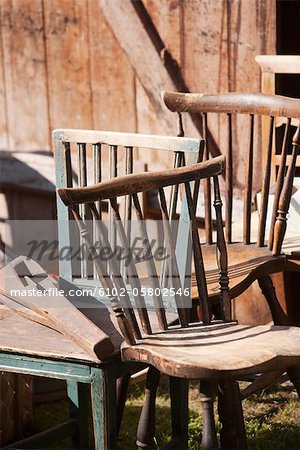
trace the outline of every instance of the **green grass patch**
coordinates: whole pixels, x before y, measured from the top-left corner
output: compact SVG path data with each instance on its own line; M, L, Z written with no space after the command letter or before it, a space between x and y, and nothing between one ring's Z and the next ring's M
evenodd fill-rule
M287 450L300 449L300 403L297 396L290 383L283 383L265 391L260 395L253 396L249 399L244 401L243 406L245 418L249 449L270 450ZM144 398L143 385L136 385L131 387L127 402L119 439L119 450L131 450L135 448L136 430L138 421ZM156 438L159 446L168 442L171 436L170 407L167 378L163 377L157 398L156 417ZM29 433L41 431L64 420L68 417L68 401L61 401L38 406L35 411L35 421ZM201 405L199 399L197 383L191 383L189 405L189 449L194 450L200 450L202 428ZM48 448L57 448L67 449L72 447L70 438L66 437L60 444L55 443ZM217 421L217 429L221 426ZM92 430L90 433L92 439Z

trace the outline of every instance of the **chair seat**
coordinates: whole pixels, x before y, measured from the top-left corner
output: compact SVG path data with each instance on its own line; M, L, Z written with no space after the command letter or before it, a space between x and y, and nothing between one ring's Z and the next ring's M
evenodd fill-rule
M264 325L260 326L230 325L222 324L209 327L197 326L182 329L176 328L152 335L145 338L134 346L130 346L124 343L121 348L121 353L123 361L135 361L149 363L165 374L177 377L196 379L201 378L218 378L256 373L287 367L300 362L300 329L295 327Z

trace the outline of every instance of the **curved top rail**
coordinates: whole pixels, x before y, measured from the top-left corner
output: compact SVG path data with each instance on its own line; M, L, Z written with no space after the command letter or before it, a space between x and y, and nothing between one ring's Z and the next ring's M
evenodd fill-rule
M214 94L210 95L198 93L183 93L163 91L162 96L164 102L168 109L174 112L203 113L201 112L230 113L252 114L296 118L300 118L300 99L296 99L277 95L269 95L261 93L242 93L234 92L222 94Z
M66 206L76 205L76 204L93 202L102 199L106 199L133 194L150 190L157 189L172 185L196 180L209 177L220 174L224 170L225 156L219 156L208 161L178 168L170 169L162 171L152 172L148 172L140 174L133 174L122 176L90 186L79 188L61 188L57 190L59 194Z
M74 129L58 129L53 131L53 137L54 141L58 141L75 143L98 144L96 143L111 145L146 148L171 150L172 151L179 151L195 153L199 152L199 147L201 143L201 139L170 136L151 135L135 133L127 133L107 131L86 130Z

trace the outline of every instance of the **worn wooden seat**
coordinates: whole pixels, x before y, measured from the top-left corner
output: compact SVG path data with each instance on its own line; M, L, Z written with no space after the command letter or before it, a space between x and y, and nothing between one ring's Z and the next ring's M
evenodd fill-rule
M219 157L206 162L161 172L138 175L130 175L89 187L59 189L59 193L65 205L71 208L82 236L92 257L101 281L111 292L110 299L125 341L121 349L123 360L129 362L144 362L150 365L146 386L148 395L155 392L159 371L173 377L188 378L201 378L200 391L204 409L204 430L201 448L217 448L217 441L213 415L213 403L215 392L215 381L221 385L224 379L232 381L232 377L244 374L261 372L293 366L300 360L300 329L285 326L241 326L232 321L226 245L223 232L218 174L222 172L225 158ZM95 201L109 199L117 226L117 232L125 249L130 252L129 241L117 207L116 197L130 195L146 248L149 244L137 194L154 188L158 189L166 246L169 257L169 283L175 290L174 299L178 315L178 325L168 325L165 319L166 308L159 291L165 286L164 272L160 278L154 266L155 259L152 251L147 268L149 280L156 280L158 291L153 290L150 295L162 331L154 332L148 312L149 303L142 294L143 289L134 258L132 260L125 275L112 258L108 261L110 277L92 240L91 236L82 219L78 206L85 204L98 222L102 245L110 249L110 242L99 219ZM221 319L216 320L208 297L203 247L200 243L195 214L199 189L193 189L199 180L213 176L217 234L216 244L219 281L218 291L215 295L220 307ZM187 223L187 210L199 304L202 320L198 323L190 322L191 296L182 297L182 275L179 270L181 235L174 239L166 203L164 187L182 185L182 197L180 221ZM142 413L138 430L138 445L142 448L152 445L155 405L153 400ZM240 420L239 438L245 446L244 429Z
M187 329L177 328L172 329L146 337L136 345L131 346L125 343L122 346L122 358L127 361L133 361L144 362L155 367L160 371L171 376L194 379L236 377L288 367L300 362L299 350L300 346L300 329L296 327L284 327L268 325L254 326L240 325L239 324L227 326L218 325L202 328L194 324Z

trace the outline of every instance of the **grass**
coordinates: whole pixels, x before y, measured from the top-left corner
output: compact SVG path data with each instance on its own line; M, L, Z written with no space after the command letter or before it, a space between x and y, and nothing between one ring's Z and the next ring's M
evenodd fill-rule
M271 388L259 395L253 396L249 399L244 401L243 405L249 449L269 450L282 449L295 450L300 448L300 403L297 396L290 383L288 382ZM130 450L136 448L135 443L136 427L144 397L142 385L133 385L130 390L119 439L119 450ZM158 392L156 413L157 433L157 441L159 446L167 442L170 438L170 407L167 384L165 377ZM36 418L31 432L40 431L61 421L66 419L68 412L68 405L66 400L49 404L41 405L36 408ZM191 385L189 405L190 409L189 434L189 449L194 450L200 449L202 424L201 413L201 407L198 394L198 387L196 383ZM67 438L59 444L59 448L71 448L71 438ZM58 448L58 444L53 444L52 448ZM217 421L217 429L221 427Z

